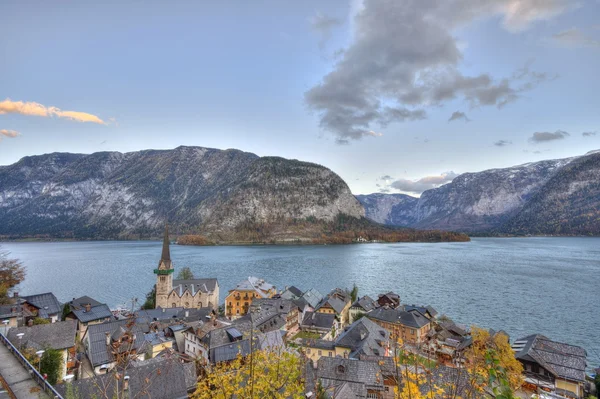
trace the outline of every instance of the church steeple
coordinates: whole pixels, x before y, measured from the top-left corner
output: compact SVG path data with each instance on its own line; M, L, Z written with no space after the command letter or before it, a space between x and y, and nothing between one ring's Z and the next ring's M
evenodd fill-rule
M170 255L170 249L169 245L170 245L168 228L168 224L165 224L162 252L161 258L161 262L165 261L165 263L169 262L169 264L171 260Z

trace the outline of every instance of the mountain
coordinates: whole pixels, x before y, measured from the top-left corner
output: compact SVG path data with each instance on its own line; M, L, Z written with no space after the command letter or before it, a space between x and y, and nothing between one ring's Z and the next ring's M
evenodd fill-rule
M570 234L577 235L600 234L600 152L593 152L579 157L543 161L506 168L488 170L476 173L465 173L455 178L452 182L437 188L425 191L419 198L394 194L375 194L356 196L365 208L367 218L392 225L399 225L423 229L435 229L459 231L471 233L532 234Z
M166 220L178 234L199 233L229 239L228 235L244 227L284 224L288 220L312 219L332 223L340 214L359 219L364 217L364 209L351 193L345 182L330 170L320 165L274 157L262 157L237 150L221 150L197 147L179 147L173 150L148 150L128 153L102 152L87 155L81 154L55 153L24 158L14 164L0 167L0 236L15 237L88 238L126 238L158 236Z

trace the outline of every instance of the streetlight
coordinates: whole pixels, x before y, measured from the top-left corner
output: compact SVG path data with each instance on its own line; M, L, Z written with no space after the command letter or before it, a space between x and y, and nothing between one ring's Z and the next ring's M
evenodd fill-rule
M16 336L18 337L19 343L19 351L23 350L22 349L22 339L24 335L24 333L17 333Z
M2 322L4 326L4 334L2 335L6 336L7 334L8 329L8 325L10 321L7 319L3 320Z
M35 352L38 357L38 369L41 373L41 360L43 353L44 355L45 350L40 350Z

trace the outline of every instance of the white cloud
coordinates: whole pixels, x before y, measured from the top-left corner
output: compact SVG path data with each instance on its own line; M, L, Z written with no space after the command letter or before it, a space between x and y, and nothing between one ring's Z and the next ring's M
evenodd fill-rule
M59 108L52 106L48 107L38 103L34 102L13 101L8 98L3 101L0 101L0 114L9 114L11 113L32 116L49 117L55 117L64 118L80 122L88 122L100 124L107 124L96 115L83 112L75 111L64 111Z
M396 190L409 193L420 194L427 190L435 188L452 181L452 180L459 175L451 171L450 172L446 172L439 175L429 176L424 177L417 180L398 179L387 186Z

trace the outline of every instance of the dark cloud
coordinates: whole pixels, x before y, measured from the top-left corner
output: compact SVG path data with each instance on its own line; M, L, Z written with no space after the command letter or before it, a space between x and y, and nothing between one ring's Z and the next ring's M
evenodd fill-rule
M541 143L551 141L563 139L571 135L567 131L558 130L554 132L537 132L533 133L532 137L528 140L533 143Z
M565 30L553 35L551 38L554 43L564 47L591 47L600 48L600 40L590 37L585 34L580 30L576 28L570 28L572 29Z
M499 147L503 147L508 145L512 145L513 144L512 141L502 140L500 140L496 142L495 141L494 145Z
M338 26L344 24L342 20L319 13L318 13L309 20L311 27L320 37L319 46L322 48L330 38L332 29Z
M391 183L389 187L399 191L419 194L427 190L438 187L453 180L453 179L459 175L451 171L439 175L431 176L427 176L417 180L399 179Z
M597 132L593 131L594 132L590 131L588 132L584 132L583 131L582 136L587 137L596 136Z
M464 120L465 122L469 122L470 120L464 112L456 111L455 111L448 120L448 122L451 122L457 120Z
M499 80L486 73L466 77L459 69L463 59L454 31L480 18L502 15L504 27L511 31L523 30L532 21L549 18L563 11L568 4L567 0L451 0L438 2L418 0L365 0L362 7L353 20L354 30L353 41L340 55L332 71L323 77L322 81L304 94L307 105L319 115L321 128L335 135L339 144L364 137L377 126L384 127L390 123L426 119L426 107L439 105L454 99L465 99L472 107L485 106L501 107L519 98L522 92L534 88L546 76L525 69L519 74Z

